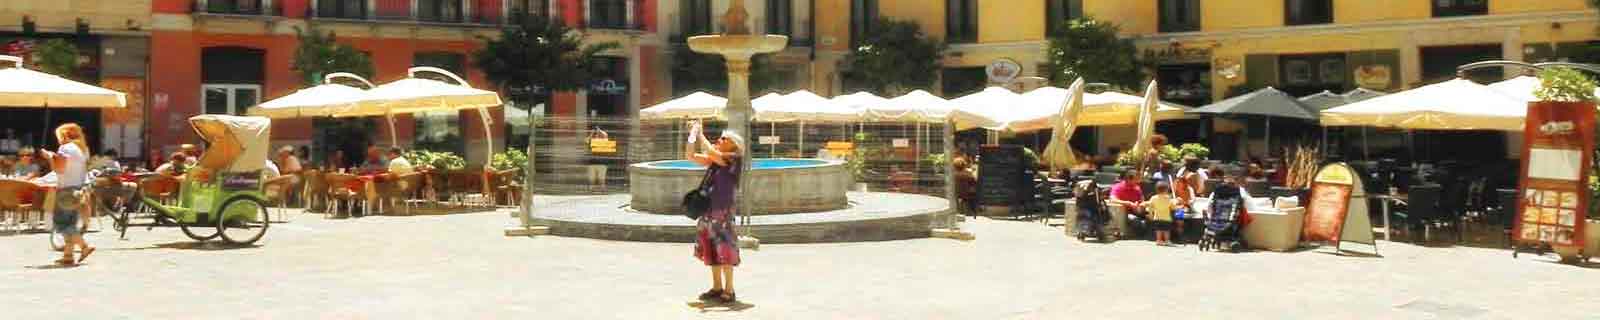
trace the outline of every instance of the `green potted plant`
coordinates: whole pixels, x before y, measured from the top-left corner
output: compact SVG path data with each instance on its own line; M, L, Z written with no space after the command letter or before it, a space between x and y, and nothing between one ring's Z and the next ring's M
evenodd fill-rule
M850 190L854 191L863 192L867 191L867 182L869 171L867 162L867 158L875 156L874 150L870 150L867 146L868 135L864 132L857 132L853 138L854 148L846 164L852 174L853 182Z
M1530 102L1530 106L1541 105L1545 108L1587 108L1594 109L1596 105L1594 92L1597 86L1596 81L1573 68L1545 68L1539 72L1541 87L1535 90L1534 95L1539 101ZM1594 200L1600 200L1595 196L1600 195L1600 182L1591 170L1588 184L1591 200L1591 204L1586 221L1585 250L1590 255L1600 254L1600 217L1597 213ZM1575 259L1580 248L1557 246L1553 248L1565 260ZM1600 137L1599 131L1596 136Z

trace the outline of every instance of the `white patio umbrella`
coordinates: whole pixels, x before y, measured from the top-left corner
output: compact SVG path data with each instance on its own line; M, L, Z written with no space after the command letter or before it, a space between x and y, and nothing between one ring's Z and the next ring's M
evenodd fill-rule
M722 118L721 111L727 103L727 99L704 92L697 91L688 95L674 99L640 110L640 119L645 120L678 119L693 119Z
M18 107L25 108L45 108L45 136L49 136L49 108L126 108L126 94L117 91L79 82L42 72L26 69L21 58L13 56L0 55L0 61L8 61L14 63L13 67L0 69L0 108Z
M299 90L290 94L261 103L249 109L248 115L268 117L274 119L332 116L344 112L348 112L355 108L360 102L367 98L367 90L331 82L336 78L347 78L356 80L364 84L369 88L373 87L372 83L355 74L339 72L326 75L323 84Z
M885 105L890 100L871 93L862 91L846 95L836 96L830 100L836 105L847 107L864 113L873 109L878 109Z
M974 128L983 128L991 130L1005 130L1006 126L1018 111L1019 106L1023 105L1021 95L1002 87L988 87L981 91L951 100L949 101L954 107L949 116L955 124L957 130L964 130Z
M1488 87L1460 78L1336 107L1322 111L1322 124L1326 126L1370 126L1409 129L1444 130L1482 130L1521 131L1526 113L1526 103Z
M491 117L486 108L503 104L497 92L473 88L463 79L449 71L432 67L413 67L407 70L410 77L381 85L367 91L367 98L358 103L355 108L335 114L335 116L369 116L382 115L386 117L392 133L394 129L393 115L437 111L456 111L470 109L477 109L484 128L486 152L493 152ZM451 84L436 80L416 78L417 73L430 72L446 76L459 84ZM485 157L486 167L490 157Z
M1541 82L1537 77L1529 76L1519 76L1514 78L1494 83L1487 85L1488 87L1519 101L1526 102L1538 101L1539 99L1534 96L1533 92L1543 87ZM1597 89L1595 93L1600 94L1600 89Z
M752 102L756 111L755 119L760 121L775 122L799 121L814 122L853 122L861 120L861 111L837 104L833 101L806 90L799 90L779 97L775 102L757 104Z
M950 101L921 90L915 90L904 95L889 99L883 103L868 107L864 112L864 116L870 119L881 120L910 120L937 123L942 123L947 115L955 108Z
M1111 91L1097 94L1085 93L1081 102L1084 109L1073 120L1075 126L1092 126L1127 125L1136 123L1144 102L1144 98ZM1015 118L1007 126L1010 130L1023 132L1053 128L1048 120L1058 115L1058 106L1067 101L1071 90L1055 87L1042 87L1022 94L1023 107L1015 108ZM1160 121L1185 118L1185 110L1177 105L1157 101L1157 107L1154 119ZM1043 109L1039 106L1051 106Z

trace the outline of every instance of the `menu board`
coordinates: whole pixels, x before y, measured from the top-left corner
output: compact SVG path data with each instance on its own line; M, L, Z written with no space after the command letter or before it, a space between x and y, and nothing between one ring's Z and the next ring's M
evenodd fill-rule
M1514 224L1513 235L1518 242L1547 244L1561 246L1582 246L1589 196L1583 173L1590 172L1594 139L1594 105L1582 103L1529 102L1525 128L1522 166L1518 207L1518 216Z
M1309 199L1302 229L1302 241L1319 241L1338 242L1347 216L1354 183L1354 173L1342 163L1326 165L1318 173L1313 180Z
M1008 206L1020 203L1023 196L1028 194L1022 192L1023 187L1032 185L1031 181L1024 181L1026 165L1021 145L985 145L980 148L978 184L978 195L980 204L990 206Z

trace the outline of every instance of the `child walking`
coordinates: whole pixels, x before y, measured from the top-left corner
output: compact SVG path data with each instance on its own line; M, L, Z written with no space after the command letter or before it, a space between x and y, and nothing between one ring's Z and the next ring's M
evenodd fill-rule
M1169 232L1173 219L1174 201L1170 184L1164 181L1156 184L1156 192L1145 203L1146 209L1149 214L1151 221L1151 227L1155 232L1156 244L1163 246L1170 245L1170 237Z

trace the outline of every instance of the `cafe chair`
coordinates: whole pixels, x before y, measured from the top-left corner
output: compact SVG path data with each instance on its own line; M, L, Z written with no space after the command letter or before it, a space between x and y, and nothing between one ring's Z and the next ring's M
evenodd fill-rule
M514 168L495 172L493 175L495 198L495 203L504 203L509 206L516 206L520 204L522 186L517 174L521 170Z
M337 215L340 207L346 208L345 216L350 217L354 215L354 209L357 204L364 204L366 200L365 192L364 188L354 185L359 178L353 174L335 173L329 173L325 175L325 182L328 190L326 193L327 197L326 201L328 210L325 213L325 218L329 215Z
M396 205L407 215L411 214L411 210L422 200L416 196L423 185L425 174L421 172L413 172L400 175L396 177L390 193L386 195L385 200L391 203L399 202Z
M3 226L13 229L13 234L19 233L28 227L29 220L26 215L41 210L26 198L32 197L39 191L39 187L29 182L9 179L0 181L0 221L6 221ZM39 220L43 219L42 211L40 211Z
M307 169L298 173L302 177L300 201L304 204L304 208L309 212L314 212L320 210L326 212L327 208L325 207L328 189L325 180L324 173L315 169Z
M1495 189L1497 204L1493 212L1495 216L1494 220L1500 222L1503 229L1504 238L1507 245L1506 248L1513 248L1512 238L1512 234L1517 214L1519 196L1517 189Z
M286 221L287 209L287 199L289 194L293 192L296 175L282 175L264 181L262 185L264 193L269 203L274 205L279 216L279 220L276 222Z
M1420 185L1411 188L1408 199L1402 203L1403 208L1392 213L1394 221L1399 221L1406 226L1402 230L1410 231L1419 226L1423 229L1422 243L1429 239L1430 224L1439 219L1439 201L1442 191L1442 187L1438 185Z

